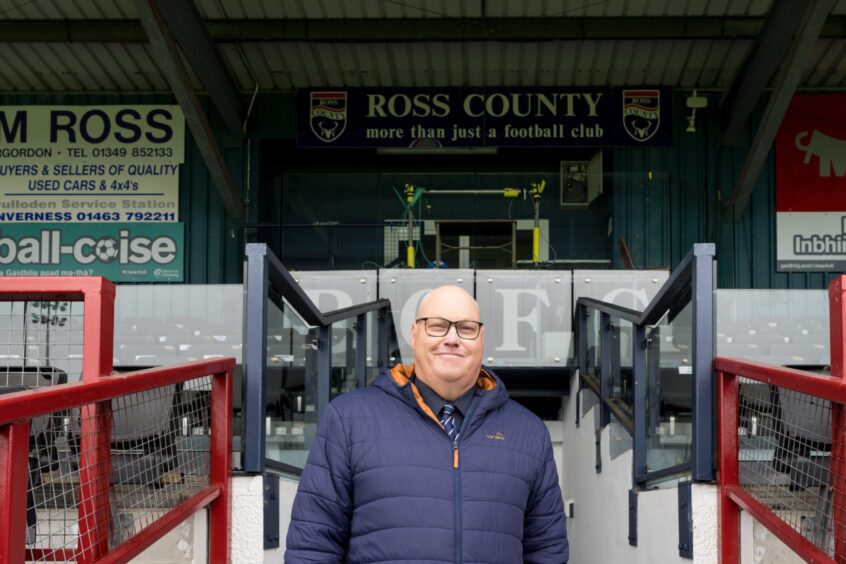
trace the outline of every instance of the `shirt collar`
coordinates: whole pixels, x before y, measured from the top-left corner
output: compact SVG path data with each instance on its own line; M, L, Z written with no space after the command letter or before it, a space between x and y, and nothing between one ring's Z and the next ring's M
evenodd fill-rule
M412 379L420 394L426 404L433 412L437 414L445 403L452 403L462 415L466 415L475 396L480 389L476 386L471 387L468 391L454 401L449 402L441 397L420 379L415 374Z

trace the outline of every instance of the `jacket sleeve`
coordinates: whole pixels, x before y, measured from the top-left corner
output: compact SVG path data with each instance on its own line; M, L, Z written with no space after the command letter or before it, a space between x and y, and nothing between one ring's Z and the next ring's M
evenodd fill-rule
M345 560L350 533L351 501L351 476L347 436L337 409L330 403L320 423L299 483L293 506L287 537L285 563L339 563Z
M552 446L548 431L544 428L546 435L544 447L543 465L533 486L527 507L524 523L523 551L524 563L541 564L561 564L568 561L569 551L561 490L552 451Z

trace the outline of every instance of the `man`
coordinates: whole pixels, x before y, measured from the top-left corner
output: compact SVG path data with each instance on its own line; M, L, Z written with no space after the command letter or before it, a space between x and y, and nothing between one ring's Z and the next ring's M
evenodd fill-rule
M569 558L562 499L548 430L536 416L509 398L501 380L481 364L484 345L484 329L475 300L459 286L444 286L429 292L420 303L411 336L415 365L399 365L381 375L369 388L346 393L332 401L323 417L299 485L287 539L286 562L371 562L564 563Z

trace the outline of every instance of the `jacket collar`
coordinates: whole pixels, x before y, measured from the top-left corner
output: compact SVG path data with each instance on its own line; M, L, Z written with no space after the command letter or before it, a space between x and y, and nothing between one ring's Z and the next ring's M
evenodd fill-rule
M404 365L398 363L390 372L391 377L398 386L402 387L408 384L410 378L414 373L415 364ZM490 391L500 385L498 378L494 377L490 371L484 367L481 367L477 381L476 386L486 391Z
M414 372L414 365L397 364L391 371L385 371L374 381L373 385L415 407L431 418L438 422L438 418L424 402L417 388L409 379ZM507 392L503 383L493 371L483 366L480 371L475 385L485 391L480 398L480 405L476 412L480 413L494 409L504 403L508 398Z

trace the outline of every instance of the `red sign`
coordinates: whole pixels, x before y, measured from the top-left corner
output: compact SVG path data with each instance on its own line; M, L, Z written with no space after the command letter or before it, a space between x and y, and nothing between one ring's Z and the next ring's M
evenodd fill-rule
M846 95L836 94L819 95L800 95L794 96L779 129L776 139L776 211L781 212L803 212L846 211Z

